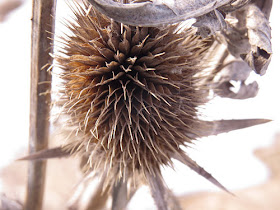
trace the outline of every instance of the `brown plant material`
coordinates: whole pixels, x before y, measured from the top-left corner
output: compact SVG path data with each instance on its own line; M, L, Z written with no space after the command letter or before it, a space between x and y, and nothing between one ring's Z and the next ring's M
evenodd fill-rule
M31 57L31 82L30 105L30 126L29 153L33 153L47 148L49 132L49 116L51 99L49 94L42 94L50 91L51 85L51 74L47 71L42 71L46 64L52 62L52 58L48 54L52 52L51 43L47 31L52 32L54 31L53 19L49 16L55 16L55 0L33 0L32 34ZM45 178L46 162L41 160L39 161L35 161L29 162L27 190L24 208L27 210L37 210L41 209L43 200Z
M95 8L109 17L119 22L131 25L152 26L156 26L162 24L170 24L179 22L190 18L194 18L201 17L212 12L219 14L217 10L218 8L230 3L232 0L204 0L200 1L192 0L185 1L185 0L145 0L140 2L136 1L132 4L124 4L116 2L113 0L88 0ZM207 21L209 18L202 18ZM216 18L215 16L212 18Z
M266 13L263 12L256 4L252 3L229 15L231 19L235 19L235 23L228 23L229 29L223 32L223 33L228 45L228 50L235 56L240 56L257 74L264 75L270 62L272 53L271 40L271 30L268 19L269 15L267 12L272 9L268 10L269 7L266 7Z
M241 129L247 128L253 126L262 124L270 122L272 120L264 119L242 119L238 120L227 120L205 121L201 121L201 125L204 125L203 130L200 131L199 134L193 135L193 138L208 137L206 136L217 135L223 133L225 133L236 130ZM67 150L65 150L63 146L60 146L48 149L47 149L32 153L32 154L17 159L18 161L27 160L44 160L54 158L58 158L67 157L71 156L71 151ZM74 150L76 149L71 149Z
M135 1L131 4L124 4L110 0L88 0L92 5L101 12L112 18L116 21L131 25L152 26L158 26L164 24L171 24L192 18L196 20L192 25L197 28L197 33L204 37L213 35L218 42L222 41L227 44L227 51L219 56L227 58L233 55L237 58L238 63L240 58L244 60L251 70L255 71L257 74L264 75L270 62L272 54L271 39L271 29L269 25L269 18L273 0L204 0L200 1L192 0L159 0ZM218 86L220 94L219 95L223 97L227 97L237 99L243 99L253 97L258 93L258 84L255 82L249 85L245 85L244 80L239 80L242 84L239 92L234 94L229 90L231 86L228 82ZM241 68L235 67L230 71L237 75L243 69L246 75L248 67ZM219 48L212 49L212 53L218 61ZM221 62L222 66L227 66L228 63ZM235 22L231 21L235 18ZM229 51L230 55L227 54Z
M43 160L53 158L57 158L69 156L71 153L68 152L64 150L60 147L54 147L56 148L47 149L38 151L31 154L18 159L19 161L24 160Z
M180 147L184 146L188 147L196 138L205 135L205 130L211 134L216 125L200 120L197 108L207 102L210 87L208 77L212 78L211 71L206 70L211 60L207 57L212 41L198 36L192 28L183 28L178 24L156 27L144 27L125 25L112 20L98 12L85 2L83 6L77 5L73 9L75 16L74 21L68 24L71 34L61 38L62 46L59 53L54 56L62 70L60 77L63 81L61 89L61 98L57 103L63 108L63 112L69 119L67 126L75 131L76 135L70 142L63 146L62 150L87 160L82 164L85 173L94 172L98 175L104 177L103 189L111 191L113 203L112 209L123 209L128 202L127 198L119 199L120 192L132 192L143 183L149 185L158 209L180 209L171 193L165 186L160 170L160 166L167 165L172 166L172 158L176 158L207 179L222 189L228 191L216 179L186 155ZM236 129L266 122L265 120L253 120L247 125L241 125ZM231 131L231 127L214 131L218 133ZM221 122L221 128L225 125Z
M215 94L216 94L222 97L225 97L233 99L246 99L255 97L257 95L259 88L258 83L255 81L249 84L246 84L246 80L247 80L252 70L251 69L247 63L241 60L235 60L228 63L224 66L223 65L223 70L219 72L215 75L216 80L214 83L214 87L213 87ZM240 82L240 87L237 92L233 92L231 88L235 87L232 83L233 81L238 82Z
M177 197L177 199L180 203L183 210L194 210L199 209L206 210L215 210L219 209L232 210L267 210L278 210L280 203L279 197L280 173L279 160L280 162L280 135L278 134L273 144L267 147L257 149L254 153L267 167L270 172L269 178L259 185L253 186L233 192L236 196L236 198L223 192L200 192ZM52 209L66 210L66 202L73 190L73 188L80 178L78 163L77 159L73 158L67 159L53 159L48 162L47 178L44 209L47 210ZM14 200L22 200L24 192L24 186L26 182L26 178L25 176L27 168L25 162L15 162L1 169L0 175L2 182L2 188L5 192L7 198ZM54 141L59 141L61 137L54 135L50 138ZM98 203L98 200L92 200L94 201ZM98 188L99 192L103 191ZM97 194L100 196L103 194ZM91 186L87 183L89 187Z
M197 37L190 28L181 33L177 33L178 25L161 28L146 28L122 25L109 19L93 10L87 15L87 9L80 8L80 12L75 12L76 18L76 24L69 27L75 36L65 38L63 50L65 56L57 56L56 59L63 71L61 77L64 81L63 96L64 100L59 101L71 119L69 126L76 126L79 137L65 148L81 155L87 154L89 158L86 169L92 168L105 173L109 170L106 185L112 185L116 179L124 177L125 180L138 175L145 177L149 174L160 174L160 165L171 164L171 157L176 153L183 153L178 147L191 142L193 135L199 132L200 122L197 116L196 107L206 102L206 86L203 82L205 76L197 77L203 74L204 66L201 62L208 48L206 45L207 41Z

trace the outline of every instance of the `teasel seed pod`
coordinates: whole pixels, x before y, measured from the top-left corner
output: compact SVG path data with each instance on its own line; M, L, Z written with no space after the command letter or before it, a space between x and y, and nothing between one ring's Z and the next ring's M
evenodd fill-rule
M75 11L76 23L69 25L73 35L64 38L63 55L55 57L63 71L61 75L63 82L62 94L64 98L60 101L64 111L70 118L70 124L77 127L78 138L73 141L72 145L77 144L79 149L73 151L83 154L86 150L90 155L89 162L92 167L110 168L110 172L116 169L119 178L139 171L142 175L151 174L158 174L160 164L169 164L174 153L182 154L180 146L191 142L194 135L199 134L200 126L196 108L207 101L207 87L203 82L203 72L206 66L204 56L207 49L207 43L195 34L192 29L187 29L179 33L178 25L167 26L161 28L149 27L137 27L124 25L110 20L92 9L87 15L88 8Z

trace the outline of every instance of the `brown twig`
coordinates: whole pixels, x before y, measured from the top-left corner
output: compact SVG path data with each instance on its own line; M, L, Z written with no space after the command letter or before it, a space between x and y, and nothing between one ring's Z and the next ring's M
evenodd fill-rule
M51 87L51 83L46 83L40 84L40 82L51 81L51 76L49 72L41 70L47 63L51 63L51 58L49 54L52 50L48 32L54 32L54 20L55 10L56 0L33 0L32 34L31 55L31 83L30 116L30 129L29 152L30 154L43 149L46 149L48 144L49 126L50 94L40 94L49 91ZM46 161L33 161L29 163L28 172L28 181L25 208L27 210L40 210L42 207L44 188L46 165Z

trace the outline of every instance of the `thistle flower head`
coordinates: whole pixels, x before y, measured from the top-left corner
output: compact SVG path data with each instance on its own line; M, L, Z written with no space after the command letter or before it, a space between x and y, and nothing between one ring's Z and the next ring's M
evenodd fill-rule
M132 180L137 176L141 176L147 181L148 176L161 177L160 165L172 165L171 158L185 157L184 151L179 147L190 144L194 138L198 136L201 129L197 108L207 100L207 87L205 83L205 55L208 49L207 41L196 35L193 29L180 30L179 24L160 27L138 27L126 25L111 20L85 4L85 9L79 6L75 13L74 22L67 24L72 34L62 38L63 44L60 55L54 56L62 70L61 77L63 81L62 98L59 102L63 108L64 114L68 115L70 126L76 128L77 137L70 143L66 145L65 149L70 150L75 154L86 157L87 161L84 167L87 170L93 170L99 173L106 173L106 186L112 187L116 179ZM195 168L195 162L189 161L189 166Z

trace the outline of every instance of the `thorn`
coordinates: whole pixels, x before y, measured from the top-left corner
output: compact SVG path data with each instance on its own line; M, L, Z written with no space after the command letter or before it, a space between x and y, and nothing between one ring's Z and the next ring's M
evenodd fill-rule
M63 150L62 147L57 147L55 148L42 150L26 156L21 158L17 159L17 161L28 160L41 160L53 158L57 158L66 157L70 155L70 152Z

